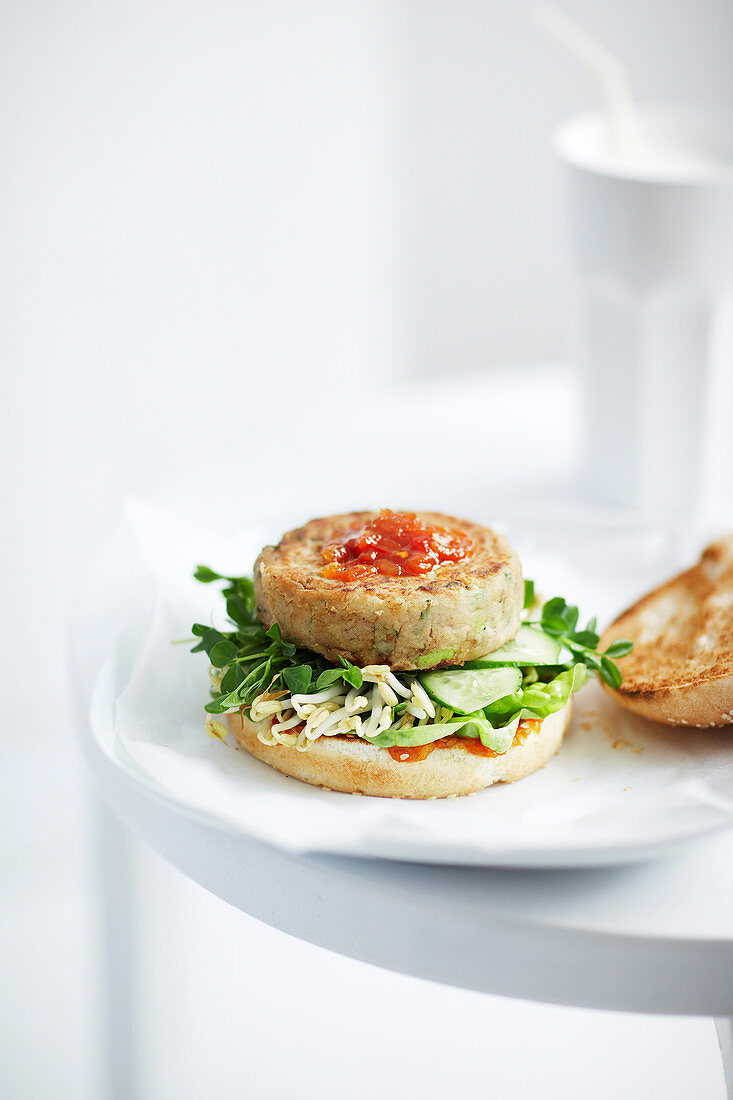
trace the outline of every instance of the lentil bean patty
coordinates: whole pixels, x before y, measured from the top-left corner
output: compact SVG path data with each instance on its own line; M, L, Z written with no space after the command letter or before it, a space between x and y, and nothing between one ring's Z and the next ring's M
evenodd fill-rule
M464 663L492 651L517 633L523 601L523 584L520 561L505 538L480 525L438 513L420 512L418 517L428 524L465 531L474 544L474 552L459 563L445 562L424 576L373 576L352 582L323 577L323 543L376 515L366 511L315 519L283 536L278 545L265 547L255 561L254 580L257 614L267 628L278 621L285 639L317 652L334 663L341 655L361 667L371 664L387 664L394 670L421 669Z

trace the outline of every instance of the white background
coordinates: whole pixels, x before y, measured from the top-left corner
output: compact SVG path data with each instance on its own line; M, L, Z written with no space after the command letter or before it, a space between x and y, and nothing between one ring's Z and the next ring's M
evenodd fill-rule
M501 2L115 2L6 0L0 12L3 148L1 176L3 396L4 748L0 800L9 822L2 835L0 1091L7 1096L81 1098L100 1096L94 833L85 778L74 749L65 667L64 609L96 541L113 526L129 493L185 503L211 485L221 523L270 505L273 493L308 512L330 496L345 504L350 481L376 505L395 481L419 486L427 455L431 487L442 469L442 496L465 475L461 404L439 438L424 439L396 380L413 379L438 403L465 397L473 483L507 473L506 430L538 381L525 365L563 359L568 287L561 174L550 153L550 130L565 117L596 102L596 88L529 25L523 4ZM704 1021L658 1021L510 1003L391 977L285 939L221 905L140 851L144 985L140 993L144 1096L397 1096L411 1090L506 1096L720 1096L722 1087L710 1024ZM723 0L652 0L644 4L577 0L564 6L626 58L640 98L733 104L733 9ZM546 475L563 492L572 482L573 407L569 404ZM367 410L395 430L391 449L371 454ZM498 407L504 418L503 451L491 438ZM476 433L485 408L486 439Z

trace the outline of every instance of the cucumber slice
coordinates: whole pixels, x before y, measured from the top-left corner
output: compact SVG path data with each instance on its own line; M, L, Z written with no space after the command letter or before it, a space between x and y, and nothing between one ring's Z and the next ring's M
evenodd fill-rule
M457 669L439 670L420 674L419 680L430 695L438 702L456 712L463 714L473 714L499 699L515 693L521 687L522 675L518 668L507 667L479 669Z
M494 651L466 664L464 668L477 669L491 668L501 665L530 666L543 665L553 665L561 663L561 644L556 639L533 627L522 625L513 639Z

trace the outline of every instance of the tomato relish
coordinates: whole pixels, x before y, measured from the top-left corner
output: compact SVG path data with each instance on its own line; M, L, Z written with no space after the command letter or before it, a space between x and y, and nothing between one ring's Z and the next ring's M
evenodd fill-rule
M478 739L450 736L422 746L406 747L392 747L387 750L394 760L406 763L418 762L425 759L434 749L460 747L471 754L488 757L495 757L499 755L493 750L483 745ZM512 746L523 743L529 733L538 733L542 722L537 719L523 719L519 725Z
M401 513L385 509L357 528L353 528L332 539L323 546L322 555L324 563L323 575L331 579L351 581L377 575L390 577L409 576L424 576L443 563L463 560L473 552L473 543L465 533L427 524L414 513Z

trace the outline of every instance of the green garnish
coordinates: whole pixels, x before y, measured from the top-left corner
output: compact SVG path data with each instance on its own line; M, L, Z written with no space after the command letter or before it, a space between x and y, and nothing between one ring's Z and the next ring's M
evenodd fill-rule
M242 707L249 707L259 695L271 688L280 676L290 694L305 694L323 690L340 680L357 689L361 687L363 678L360 668L340 657L341 667L335 667L318 655L284 641L278 623L265 630L256 618L253 582L249 577L228 577L215 572L207 566L198 565L194 573L194 578L203 583L227 581L222 591L226 601L227 615L237 629L224 633L204 624L196 623L192 628L193 635L200 639L190 652L205 651L213 668L225 670L218 691L213 691L211 701L204 707L209 714L218 714Z
M602 653L598 652L597 647L600 639L596 629L596 618L591 619L583 630L576 630L579 617L579 608L567 604L563 597L556 597L543 604L539 625L541 629L561 642L573 655L576 661L581 662L591 671L595 672L605 684L613 688L618 688L622 681L622 675L613 658L622 657L631 652L632 642L626 639L617 639Z

